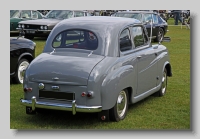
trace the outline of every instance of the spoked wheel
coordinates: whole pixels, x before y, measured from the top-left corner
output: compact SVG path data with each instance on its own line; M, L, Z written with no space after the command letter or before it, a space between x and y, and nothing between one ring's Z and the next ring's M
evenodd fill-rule
M167 71L168 70L164 69L162 77L162 81L161 79L162 83L161 81L161 86L160 90L156 93L158 97L159 96L160 97L165 95L167 87Z
M16 73L16 75L14 79L15 82L18 83L22 84L23 82L25 71L26 69L29 65L29 61L25 59L21 59L19 62L18 67Z
M111 109L110 110L110 120L113 121L119 121L124 119L127 113L128 107L128 101L129 99L128 94L126 90L122 90L118 95L118 96L115 106Z
M160 42L161 42L164 36L164 32L162 28L159 28L158 32L157 33L157 37L156 35L155 41Z

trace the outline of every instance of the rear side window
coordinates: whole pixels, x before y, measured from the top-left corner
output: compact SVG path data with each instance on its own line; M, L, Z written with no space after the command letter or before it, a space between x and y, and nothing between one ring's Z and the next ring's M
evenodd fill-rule
M153 23L158 24L158 19L157 15L153 14Z
M96 36L93 32L84 30L69 30L62 32L57 35L54 39L53 44L52 44L54 48L69 48L80 49L93 50L97 49L98 45L98 40Z
M120 35L120 39L119 37L120 41L119 39L120 45L120 51L124 52L123 51L131 50L132 48L132 43L131 42L129 29L125 29L125 31L124 29Z

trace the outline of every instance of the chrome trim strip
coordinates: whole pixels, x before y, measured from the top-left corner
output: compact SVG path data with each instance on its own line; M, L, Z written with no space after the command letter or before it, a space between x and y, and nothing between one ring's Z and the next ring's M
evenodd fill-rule
M28 107L32 107L32 110L34 110L37 108L52 109L55 110L72 111L72 114L75 115L77 111L78 112L86 112L90 113L103 111L102 110L102 106L88 106L78 105L76 104L76 100L73 100L71 104L56 103L48 102L37 101L35 96L33 96L31 100L27 100L21 99L20 100L21 105L28 106Z
M51 30L46 30L34 29L27 29L17 28L15 29L20 30L27 31L25 30L32 31L36 31L41 32L39 31L46 32L44 31L48 32L46 31L51 32Z

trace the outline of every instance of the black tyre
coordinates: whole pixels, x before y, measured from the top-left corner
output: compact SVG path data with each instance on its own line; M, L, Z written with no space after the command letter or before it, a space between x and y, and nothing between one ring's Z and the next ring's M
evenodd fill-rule
M13 79L14 82L18 84L22 84L23 83L24 75L26 68L29 66L30 62L29 61L25 59L21 59L18 64L18 67L17 68L15 77Z
M161 97L165 95L167 88L167 72L166 68L165 68L162 75L161 83L161 87L159 91L155 93L155 95Z
M113 121L118 121L123 120L126 116L128 110L128 106L129 102L128 103L129 98L127 90L123 90L118 94L118 98L117 98L115 106L111 109L110 108L109 114L110 120Z
M157 42L161 42L164 36L164 30L161 28L159 28L159 29L156 36L155 41Z

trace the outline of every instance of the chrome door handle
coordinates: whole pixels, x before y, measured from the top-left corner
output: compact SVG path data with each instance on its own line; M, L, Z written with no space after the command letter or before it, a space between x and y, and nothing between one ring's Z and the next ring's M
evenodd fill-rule
M137 56L137 58L141 58L143 56Z

